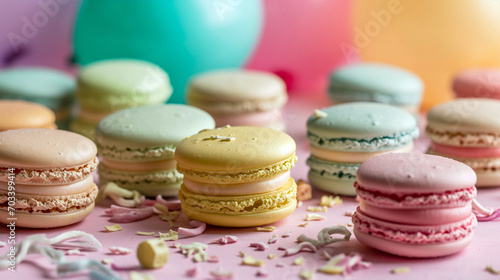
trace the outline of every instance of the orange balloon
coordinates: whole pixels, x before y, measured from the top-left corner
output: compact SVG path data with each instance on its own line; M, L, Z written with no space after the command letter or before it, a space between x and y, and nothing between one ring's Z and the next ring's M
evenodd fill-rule
M500 1L494 0L420 0L416 1L408 0L353 0L353 29L353 45L342 44L341 48L346 56L353 56L360 55L362 61L373 61L387 63L402 67L414 72L424 80L425 90L422 108L425 111L437 104L453 98L451 87L452 78L459 71L467 68L488 67L500 67Z

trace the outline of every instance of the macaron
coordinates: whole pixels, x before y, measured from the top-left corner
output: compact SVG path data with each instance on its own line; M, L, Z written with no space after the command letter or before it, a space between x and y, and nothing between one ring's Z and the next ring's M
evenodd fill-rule
M31 228L50 228L64 226L80 222L93 211L98 190L94 183L92 173L98 165L97 150L94 143L81 135L67 131L51 129L35 128L6 130L0 133L0 223L9 224L15 218L16 226ZM15 201L13 205L11 201Z
M131 190L136 190L147 196L154 196L159 195L172 196L178 193L182 180L182 175L177 172L174 157L174 151L181 140L204 129L212 129L216 126L213 118L207 113L197 108L188 105L159 104L138 107L121 110L106 117L98 123L96 130L96 137L99 153L102 158L98 170L101 186L112 181L121 187Z
M169 78L166 72L156 65L145 61L130 59L114 59L95 62L84 66L78 76L76 97L79 104L79 110L78 117L71 125L70 129L93 140L95 127L99 121L108 115L114 112L122 109L146 105L165 103L171 95L172 91Z
M53 129L57 128L55 122L56 118L54 113L48 108L42 105L36 103L20 100L0 100L0 131L22 128L49 128Z
M415 74L407 70L391 65L375 63L356 63L338 68L330 74L328 93L334 103L357 102L364 101L384 103L399 107L413 114L418 114L424 88L422 80Z
M500 69L490 68L492 69L471 69L460 72L454 77L452 85L453 90L458 98L483 98L500 99Z
M238 126L256 126L272 128L282 130L285 128L281 113L281 109L285 104L287 100L286 86L283 80L275 74L261 71L247 70L215 70L196 75L190 80L186 98L188 104L195 106L204 110L211 114L214 118L217 126L223 126L227 125Z
M413 148L413 140L418 137L419 133L416 120L411 114L399 108L385 104L369 102L353 102L333 106L320 110L316 110L307 121L307 137L310 143L311 157L306 161L310 169L308 174L309 182L315 187L324 191L342 195L355 196L353 185L356 178L356 172L360 164L368 159L381 154L392 152L410 152Z
M230 227L246 227L264 225L278 221L290 215L296 208L296 197L297 187L294 179L290 177L290 171L297 159L295 154L296 146L294 141L288 134L273 129L258 127L240 126L242 127L228 127L206 130L185 139L178 145L175 154L175 158L177 162L177 170L184 175L184 181L179 192L179 197L183 211L189 218L207 223L212 225Z
M10 99L23 100L40 104L46 106L55 113L57 126L62 129L67 129L71 120L74 102L75 90L75 81L73 77L63 72L54 69L39 67L17 67L0 71L0 99Z
M407 257L423 258L444 256L456 253L468 246L473 237L473 229L477 223L476 217L472 212L472 201L476 194L476 176L473 170L466 165L451 159L427 154L391 153L375 157L364 162L357 171L356 192L360 199L360 204L352 218L354 226L354 233L358 241L366 245L387 253Z
M433 108L428 112L427 117L428 123L426 129L426 134L431 140L431 145L427 153L448 157L462 162L470 166L476 172L478 179L476 187L485 187L500 186L500 120L497 116L500 111L500 101L491 99L481 98L465 98L451 101L441 104Z

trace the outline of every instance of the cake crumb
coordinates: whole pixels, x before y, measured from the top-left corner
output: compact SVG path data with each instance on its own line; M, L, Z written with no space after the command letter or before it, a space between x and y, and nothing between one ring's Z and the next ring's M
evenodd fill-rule
M322 206L309 206L307 210L313 212L327 212L327 208L326 206L320 207Z
M312 197L312 190L311 185L306 182L303 180L298 180L297 183L297 200L299 201L303 201L310 200Z
M304 222L306 223L299 224L299 227L306 227L308 224L308 222Z
M242 260L242 264L244 265L255 266L262 267L264 265L264 261L262 260L257 260L251 256L247 256Z
M167 241L178 240L178 233L176 231L170 230L169 232L165 233L163 233L159 232L159 239L164 240L162 241Z
M354 215L354 211L345 211L344 216L352 217Z
M109 258L104 258L106 259L103 259L102 258L101 263L106 265L107 264L113 263L113 259Z
M269 259L273 259L277 256L274 254L270 254L266 257Z
M256 229L257 231L270 232L274 231L277 228L273 226L268 226L266 227L257 227Z
M129 274L129 279L132 280L154 280L154 277L152 275L148 274L143 274L135 271L131 271Z
M110 232L122 231L123 229L120 225L116 224L115 225L109 226L104 225L105 229Z
M315 274L314 270L301 270L299 275L301 279L308 280L316 279L315 278Z
M305 260L303 256L299 256L301 257L296 258L293 263L293 265L300 266L305 262Z
M344 202L343 201L339 196L334 196L336 197L331 196L323 195L320 200L320 206L324 206L331 207L336 205L340 205Z
M489 265L484 269L489 272L496 275L500 274L500 270L497 269L490 265Z
M137 230L136 235L145 236L154 236L155 234L155 232L146 232L138 231Z
M303 201L298 201L297 205L297 209L298 208L302 207L303 203Z
M307 214L306 219L304 220L309 221L321 221L325 219L325 217L321 215L317 214Z
M314 117L318 119L324 118L328 116L327 113L318 109L317 108L314 112Z
M406 267L399 267L391 269L391 273L394 274L403 274L408 273L410 272L410 268L405 266Z

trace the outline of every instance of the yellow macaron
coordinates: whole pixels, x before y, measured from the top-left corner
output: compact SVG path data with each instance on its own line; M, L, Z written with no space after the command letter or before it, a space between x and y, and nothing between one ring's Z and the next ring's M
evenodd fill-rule
M226 127L202 131L183 140L177 147L174 158L177 162L177 170L184 175L184 181L179 194L183 210L189 218L220 226L239 227L258 226L278 221L291 214L296 207L296 183L290 176L290 171L297 159L295 154L296 146L294 140L285 133L272 129L257 127Z

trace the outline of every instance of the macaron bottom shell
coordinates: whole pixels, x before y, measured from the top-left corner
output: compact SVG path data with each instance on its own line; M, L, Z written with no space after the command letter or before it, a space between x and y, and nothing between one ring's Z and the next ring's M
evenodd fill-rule
M261 226L279 221L290 215L296 208L297 204L296 199L282 208L266 212L253 214L236 214L232 215L228 214L208 213L188 206L183 205L182 210L190 219L195 220L202 221L210 225L226 227L244 227Z
M321 173L311 169L308 173L308 177L309 183L318 189L331 193L347 196L357 196L353 185L357 178L354 177L337 178L331 177L324 177Z
M469 245L473 236L473 228L478 224L474 214L470 213L468 217L459 221L446 223L437 225L429 225L407 224L390 222L369 216L358 207L352 218L354 226L353 231L358 241L368 246L384 252L404 257L419 258L441 257L459 252Z
M121 187L130 190L137 190L142 194L149 197L154 197L160 194L163 196L176 196L182 183L182 175L178 173L175 169L146 172L137 172L113 170L104 167L101 164L98 171L100 180L100 185L102 186L110 182L115 183Z
M191 193L183 184L179 193L182 209L187 216L191 219L198 220L213 225L231 227L247 227L263 225L279 221L291 214L295 210L297 202L296 199L297 185L291 177L286 184L279 189L266 193L231 196L204 195Z
M37 228L52 228L70 225L81 221L91 213L96 203L92 203L82 209L68 213L53 214L37 213L28 213L16 212L14 216L9 215L8 211L4 209L0 209L0 223L8 224L12 221L8 218L17 218L16 223L16 227Z
M399 256L413 258L435 258L454 254L459 252L468 246L471 242L473 238L473 233L462 239L455 241L446 243L424 244L411 244L395 242L374 236L360 231L355 228L353 231L358 241L368 246L387 253Z

